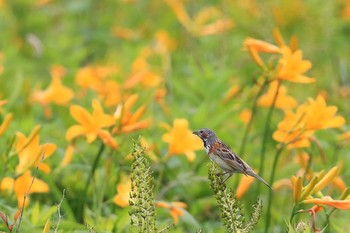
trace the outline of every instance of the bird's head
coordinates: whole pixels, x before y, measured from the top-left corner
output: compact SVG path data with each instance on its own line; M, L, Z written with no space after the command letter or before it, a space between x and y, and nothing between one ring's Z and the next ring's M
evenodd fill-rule
M203 128L193 132L193 134L197 135L204 143L204 145L209 145L214 142L217 138L216 134L211 130L207 128Z

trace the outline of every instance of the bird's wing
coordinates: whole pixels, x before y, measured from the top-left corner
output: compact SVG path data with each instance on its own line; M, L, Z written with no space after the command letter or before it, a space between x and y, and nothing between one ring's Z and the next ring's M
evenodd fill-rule
M236 172L240 172L246 174L246 175L250 175L250 171L252 171L248 164L247 164L234 153L231 148L224 143L220 141L221 142L215 142L218 144L215 146L215 150L218 156L233 168Z
M272 189L270 185L261 177L253 171L251 167L245 162L241 159L240 160L239 156L234 153L231 148L226 145L225 143L221 142L216 142L218 143L215 147L218 156L223 160L237 172L243 173L243 174L255 177L266 185L271 189Z

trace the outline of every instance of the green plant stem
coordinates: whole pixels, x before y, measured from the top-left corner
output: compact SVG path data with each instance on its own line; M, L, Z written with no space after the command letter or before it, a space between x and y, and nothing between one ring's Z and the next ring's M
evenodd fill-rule
M271 212L272 199L273 195L273 190L271 189L269 190L268 201L267 212L265 226L265 231L263 232L267 233L270 224ZM275 177L275 174L279 157L284 148L284 146L281 146L277 151L274 158L272 170L269 182L272 185L274 181Z
M291 215L289 222L291 225L292 223L292 221L295 215L296 215L295 211L299 205L300 204L295 204L297 205L294 205Z
M102 155L105 148L105 144L103 143L101 143L99 150L95 158L95 159L91 168L91 172L89 174L85 184L85 187L82 194L80 205L79 205L80 207L78 211L79 211L78 217L81 223L83 223L84 217L84 207L86 199L88 188L90 184L95 172L98 165L100 159Z
M267 145L267 141L269 136L270 126L271 121L274 109L275 109L275 105L279 91L281 85L281 81L278 80L278 83L276 91L274 95L273 101L271 106L270 106L268 114L266 119L265 126L262 143L261 151L260 156L259 174L262 178L263 177L264 171L265 157ZM260 182L259 182L257 190L257 193L259 193L260 189ZM270 184L271 185L272 185L271 181Z
M50 189L50 194L51 192L54 196L55 200L59 200L62 199L62 190L59 189L50 177L46 176L42 176L42 179L49 185ZM72 221L76 221L75 216L71 207L68 202L64 201L62 201L61 204L62 209L64 213L65 218Z
M266 78L263 84L260 88L253 101L253 104L251 110L251 118L248 123L246 127L244 132L242 141L241 146L239 152L240 157L242 157L244 156L245 148L248 137L248 135L250 131L252 126L253 120L256 114L255 115L257 108L257 102L259 98L265 89L266 86L268 82L267 83L267 79Z

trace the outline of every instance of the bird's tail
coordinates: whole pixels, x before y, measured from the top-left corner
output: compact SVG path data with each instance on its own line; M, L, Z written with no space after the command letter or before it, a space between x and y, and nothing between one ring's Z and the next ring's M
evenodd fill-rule
M273 188L261 177L253 171L252 171L247 174L251 176L252 176L259 180L271 189Z

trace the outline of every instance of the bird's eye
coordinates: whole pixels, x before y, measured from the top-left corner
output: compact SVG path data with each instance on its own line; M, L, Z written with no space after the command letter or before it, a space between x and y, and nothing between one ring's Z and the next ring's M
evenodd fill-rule
M200 132L201 133L203 133L202 129Z

